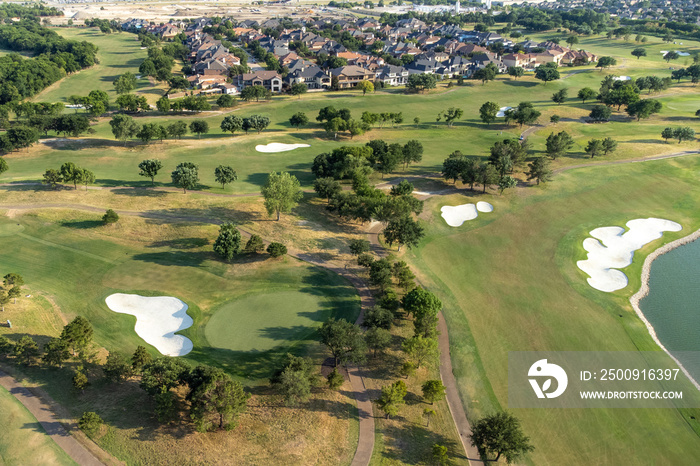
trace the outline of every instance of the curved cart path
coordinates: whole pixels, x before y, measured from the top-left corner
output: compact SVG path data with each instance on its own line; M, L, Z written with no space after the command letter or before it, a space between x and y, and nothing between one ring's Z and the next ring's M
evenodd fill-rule
M357 404L359 419L359 434L358 445L351 466L367 466L370 461L374 446L375 429L372 403L367 389L364 382L363 371L361 367L353 366L348 368L349 379ZM288 255L311 264L330 270L346 278L356 288L361 300L361 310L356 322L357 326L362 323L365 309L374 305L374 300L369 289L362 279L346 269L344 263L322 259L312 254L303 252L293 248L288 248ZM180 216L151 212L115 210L119 215L132 216L174 222L197 222L215 224L221 224L222 220L208 217ZM10 210L67 209L99 213L105 212L105 208L66 203L43 203L30 205L4 205L0 204L0 208ZM251 232L239 228L243 237L251 237Z
M49 405L41 398L32 393L29 388L23 386L14 378L0 370L0 385L9 391L37 420L42 426L51 439L73 459L78 464L82 466L101 466L104 464L72 436L61 423Z

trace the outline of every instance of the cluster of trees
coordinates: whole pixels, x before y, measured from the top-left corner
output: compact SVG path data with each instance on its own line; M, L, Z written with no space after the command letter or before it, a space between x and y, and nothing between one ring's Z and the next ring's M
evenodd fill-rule
M470 189L474 190L475 184L481 184L485 193L489 186L497 185L501 193L506 189L516 187L517 181L511 175L516 167L524 163L529 148L526 142L521 142L515 139L507 139L495 143L490 150L490 155L487 162L479 162L478 159L465 156L461 151L456 151L449 155L443 162L442 176L446 179L455 182L459 179L464 183L470 185ZM540 176L537 181L548 181L548 176Z
M134 119L130 115L122 114L115 114L109 122L112 132L116 139L120 140L125 143L129 139L135 137L146 143L156 139L161 141L169 137L180 139L183 136L187 134L188 130L199 137L209 132L209 126L206 120L192 120L189 125L183 121L178 121L168 124L167 126L154 123L147 123L139 126Z
M686 78L690 80L693 84L697 84L700 80L700 64L694 64L688 67L672 71L672 79L676 79L679 83L681 79Z
M320 109L316 120L321 123L325 131L329 134L333 134L336 140L339 132L347 132L352 139L355 135L360 135L371 129L371 124L362 120L358 121L352 118L350 110L346 108L337 110L332 106L328 106Z
M248 86L243 89L240 94L240 98L245 101L251 101L253 100L258 101L261 99L266 100L270 100L272 96L272 92L268 89L263 86L259 85L255 85L253 86Z
M421 161L424 149L422 144L416 140L410 140L403 146L397 143L389 144L382 140L371 140L363 146L343 146L334 150L330 153L323 153L316 156L312 165L312 173L318 178L325 178L329 177L336 180L349 179L357 173L368 175L374 171L378 171L384 175L395 171L398 166L403 164L404 169L411 163Z
M535 109L532 103L528 102L522 102L515 108L508 109L504 111L504 121L507 125L513 122L519 124L521 128L524 125L532 125L540 118L541 112ZM480 107L479 111L480 119L488 125L495 121L500 108L496 102L487 101Z
M240 117L236 115L229 115L223 119L220 125L221 130L225 132L229 132L233 135L237 131L243 130L247 135L250 130L254 130L260 133L270 125L270 120L268 117L260 115L252 115L249 117ZM304 121L308 122L308 118L302 113L303 117L296 113L290 120L291 123L293 118L295 121L291 124L298 123L298 125L306 124Z
M668 127L662 131L661 136L668 142L669 139L678 139L679 144L684 141L690 141L694 140L696 135L695 130L689 127L678 127L674 128Z
M411 74L408 79L406 85L406 92L423 92L431 89L435 89L437 85L437 77L432 74Z
M25 9L19 14L22 19L18 22L7 21L0 25L0 48L16 51L27 51L36 54L34 58L26 59L15 52L0 58L0 104L17 101L35 94L62 78L68 73L75 72L95 64L97 48L91 43L68 40L49 29L42 27L37 18Z
M163 113L167 113L170 111L174 111L179 112L183 110L192 111L198 113L209 110L211 109L211 105L203 95L188 95L180 99L171 99L166 96L161 97L156 103L156 108ZM230 95L223 95L218 98L220 99L226 97L233 99ZM226 106L229 104L228 99L221 102Z
M609 137L602 139L591 139L586 146L585 151L593 158L596 156L601 155L605 156L615 151L617 147L617 142Z
M77 190L77 184L84 184L87 191L87 185L95 183L95 174L89 170L78 166L71 162L66 162L58 169L47 169L43 175L42 183L49 185L54 189L56 188L57 184L62 182L73 183L76 190Z
M103 91L97 90L93 90L86 96L72 95L68 97L68 101L70 104L83 107L87 113L94 117L104 114L109 109L110 103L108 95ZM61 111L64 109L61 103Z
M191 367L180 359L165 357L153 359L144 346L138 346L130 359L117 352L110 351L103 365L99 363L94 349L92 325L84 318L80 315L64 327L60 337L50 339L40 351L37 343L31 336L24 336L15 343L0 335L0 357L12 356L18 363L25 365L43 364L49 367L61 367L69 361L74 361L73 387L81 392L89 387L91 379L103 378L112 383L120 383L134 377L140 377L140 386L154 399L156 415L162 423L174 419L179 407L188 406L189 417L198 431L204 432L216 429L233 429L238 414L245 410L248 396L240 383L233 381L223 370L203 365ZM83 425L94 426L96 419L88 419L95 416L84 416ZM185 397L178 400L183 392Z
M277 242L272 242L265 248L263 240L260 236L255 234L252 235L243 247L241 234L234 224L230 223L225 223L220 226L219 233L213 247L214 252L227 262L231 262L234 256L241 253L252 254L258 254L266 250L271 257L276 258L281 256L287 254L287 249L284 244Z
M174 60L172 56L165 53L163 49L153 46L148 48L148 57L139 65L139 73L142 75L152 77L161 82L165 82L169 81L173 78L172 71L174 64ZM169 44L169 50L172 49L172 52L181 57L182 53L177 50L178 44ZM180 77L185 83L184 89L190 86L185 79ZM187 49L184 45L179 44L180 47L183 47L186 53ZM179 80L174 83L179 84Z
M20 149L29 147L38 141L39 137L39 132L34 128L30 126L13 126L0 135L0 151L5 153Z

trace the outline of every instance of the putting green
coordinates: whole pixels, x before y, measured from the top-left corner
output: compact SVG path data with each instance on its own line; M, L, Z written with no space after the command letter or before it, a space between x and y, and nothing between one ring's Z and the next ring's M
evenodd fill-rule
M225 304L215 311L205 328L205 335L210 345L214 347L236 351L266 351L282 345L289 345L298 342L312 339L318 326L333 314L329 303L324 297L297 291L282 291L270 293L249 295Z

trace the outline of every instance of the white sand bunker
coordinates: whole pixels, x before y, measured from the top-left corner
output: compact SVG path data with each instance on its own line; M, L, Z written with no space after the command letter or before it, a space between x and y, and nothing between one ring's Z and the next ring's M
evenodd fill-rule
M460 227L464 222L477 218L478 212L487 213L493 211L493 206L486 202L480 201L476 205L471 203L457 206L443 206L441 209L442 214L441 215L449 226L454 227Z
M155 347L164 355L171 356L182 356L187 354L194 348L191 339L173 333L193 326L193 319L186 313L188 306L182 301L173 297L145 297L140 295L116 293L109 296L105 299L107 306L114 312L132 315L136 317L135 331L143 340Z
M630 81L631 79L631 77L629 76L617 76L612 78L614 79L612 80L619 81Z
M498 112L497 111L496 117L502 118L505 117L505 112L512 109L512 107L505 106L507 107L501 107Z
M275 153L293 150L299 148L311 147L307 144L294 144L274 143L270 143L266 145L256 145L255 149L259 152L268 153Z
M588 282L590 286L604 292L612 292L626 287L628 283L628 277L618 269L629 266L632 262L634 252L655 239L661 238L664 231L680 231L683 227L677 223L667 220L654 218L630 220L626 225L630 230L615 226L596 228L590 232L591 238L586 238L583 242L584 249L588 251L587 260L577 261L577 266L589 276Z

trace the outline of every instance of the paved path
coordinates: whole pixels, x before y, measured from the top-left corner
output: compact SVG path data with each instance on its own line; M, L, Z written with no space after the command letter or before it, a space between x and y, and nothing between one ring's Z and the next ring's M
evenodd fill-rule
M370 461L374 446L374 438L375 434L373 409L368 390L365 385L361 367L349 367L348 372L352 390L356 399L359 416L359 433L358 446L351 466L367 466ZM345 264L334 261L329 261L319 258L312 254L303 252L293 248L288 249L288 255L311 264L327 269L344 277L356 288L361 300L361 311L355 324L360 325L364 317L364 309L374 306L374 300L369 289L363 280L345 268ZM179 221L188 222L197 222L215 224L220 224L223 220L206 217L181 216L150 212L115 210L119 215L132 216L175 222ZM43 203L28 205L0 205L1 209L16 210L28 210L58 208L103 213L105 208L66 203ZM252 233L240 228L243 237L250 237Z
M89 451L72 436L60 422L49 405L40 398L32 393L28 388L23 386L15 379L4 372L0 370L0 384L12 394L37 420L51 438L61 448L77 463L82 466L101 466L105 464L100 461Z

